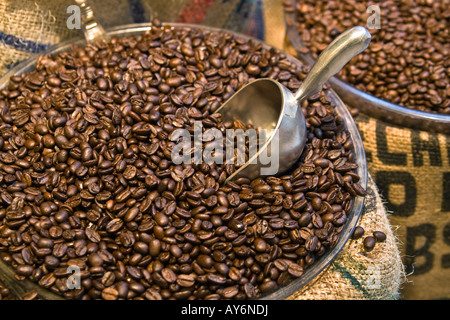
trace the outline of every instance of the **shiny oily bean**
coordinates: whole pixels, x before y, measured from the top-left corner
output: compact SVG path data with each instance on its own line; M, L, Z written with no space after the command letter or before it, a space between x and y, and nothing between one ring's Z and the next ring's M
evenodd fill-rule
M192 287L195 283L195 279L192 275L188 274L179 274L176 281L181 287Z
M357 226L354 230L352 235L352 239L356 239L354 240L361 238L364 234L365 230L361 226Z
M385 233L380 231L374 231L373 233L373 237L375 238L377 242L383 242L385 241L387 237Z
M364 238L363 245L365 250L369 252L373 250L375 246L376 242L376 240L375 238L371 236L368 236Z

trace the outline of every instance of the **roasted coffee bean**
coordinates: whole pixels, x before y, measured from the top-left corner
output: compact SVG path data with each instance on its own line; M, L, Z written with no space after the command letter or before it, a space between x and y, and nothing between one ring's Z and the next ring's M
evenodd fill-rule
M272 280L266 279L267 281L264 282L259 286L261 291L264 292L270 292L276 290L278 286L276 282Z
M239 287L236 285L228 287L227 287L222 290L222 296L227 299L233 299L239 292Z
M164 227L168 225L170 221L166 215L162 213L157 213L154 217L156 223L162 227Z
M282 229L284 227L284 223L285 223L284 219L278 218L273 218L269 220L269 225L272 229L276 230L277 229Z
M384 242L386 239L386 234L383 232L379 231L375 231L374 230L373 235L377 242Z
M296 278L300 277L303 273L303 268L299 265L295 263L290 263L287 270L290 275Z
M177 278L176 282L182 287L192 287L195 283L195 279L192 275L184 274L180 274Z
M30 276L34 270L34 268L30 265L18 265L15 270L18 275L25 276Z
M97 243L101 241L101 236L94 230L90 228L86 228L85 231L86 237L91 241L95 243Z
M209 267L210 269L213 264L213 261L211 257L207 255L199 255L197 258L197 263L201 266L208 269Z
M177 279L177 277L174 271L169 268L165 268L161 270L161 274L164 279L169 283L174 283Z
M376 239L375 238L371 236L366 236L368 237L365 237L363 242L364 248L367 251L372 251L374 248L376 243Z
M112 287L108 287L104 289L103 288L101 295L103 299L108 300L117 300L119 296L119 294L118 290Z
M226 278L223 276L217 274L209 273L206 276L207 281L215 285L222 285L226 283Z
M149 247L149 251L150 255L154 257L158 256L161 250L161 244L160 240L156 239L152 239L150 242Z
M33 290L27 291L26 293L22 295L22 299L25 300L39 300L39 294L37 290L35 289Z
M229 228L234 231L238 233L245 232L246 228L245 224L240 221L236 219L231 219L228 223Z
M258 238L254 240L255 250L258 252L266 252L268 248L268 246L265 240L260 238Z
M123 221L120 219L112 219L106 226L106 230L109 232L114 233L120 230L123 226Z
M360 226L357 226L354 230L352 235L352 239L357 239L361 238L364 234L365 230Z

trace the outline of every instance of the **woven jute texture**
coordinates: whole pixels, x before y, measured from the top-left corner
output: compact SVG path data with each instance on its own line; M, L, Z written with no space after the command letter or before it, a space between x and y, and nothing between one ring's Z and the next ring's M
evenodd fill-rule
M366 199L365 212L360 221L361 225L366 229L366 235L376 230L385 232L388 237L386 242L377 244L373 251L364 254L361 240L349 242L334 262L308 287L291 298L302 299L395 299L400 297L399 290L404 279L404 274L393 228L389 224L388 217L374 182L369 178L368 195ZM166 22L184 22L202 24L234 30L259 38L276 47L282 49L284 40L284 26L281 2L277 0L114 0L106 1L92 0L90 3L99 22L106 28L119 25L142 22L149 22L154 16ZM54 45L76 36L82 36L81 30L67 28L67 20L71 15L66 9L74 2L67 0L38 0L34 1L16 0L0 1L0 76L20 61L44 51Z
M369 169L380 191L381 196L385 199L387 209L393 213L389 217L392 224L399 226L398 235L401 242L401 252L409 280L402 289L402 295L407 299L439 299L450 298L450 136L401 127L373 118L361 114L357 119L358 126L363 138L368 162Z

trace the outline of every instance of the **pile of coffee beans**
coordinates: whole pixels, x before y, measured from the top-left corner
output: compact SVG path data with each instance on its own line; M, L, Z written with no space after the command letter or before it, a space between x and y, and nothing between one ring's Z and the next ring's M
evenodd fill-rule
M450 115L450 6L446 0L430 1L426 0L408 1L399 0L375 1L370 0L358 1L298 0L294 1L284 1L287 12L295 12L295 25L303 42L314 56L318 56L335 37L344 31L358 25L368 28L368 21L374 23L374 11L368 10L369 6L376 5L380 10L380 29L369 29L372 35L372 41L367 49L349 62L337 76L358 89L381 99L403 106L423 111Z
M276 79L289 88L297 89L308 69L297 65L283 53L254 41L225 32L212 32L201 29L162 26L156 22L149 32L137 36L113 37L110 41L73 47L70 51L39 58L35 71L12 77L8 86L0 91L0 233L0 257L15 269L17 279L30 279L39 285L69 299L248 299L270 292L298 277L320 256L336 244L357 196L365 196L365 190L360 186L351 137L323 91L301 104L307 121L308 141L301 159L290 171L279 177L272 176L253 180L242 178L225 183L226 178L236 170L233 164L174 164L170 155L175 143L170 140L171 133L179 127L193 132L194 121L201 121L204 128L227 128L237 124L223 122L212 113L239 88L260 76Z

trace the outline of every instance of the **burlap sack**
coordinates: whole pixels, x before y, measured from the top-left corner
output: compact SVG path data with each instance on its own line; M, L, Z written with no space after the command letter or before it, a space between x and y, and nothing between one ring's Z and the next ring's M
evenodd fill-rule
M390 219L393 225L399 225L398 232L399 238L402 244L401 251L406 271L410 276L402 291L402 295L407 299L433 299L450 298L450 135L438 134L400 127L361 114L357 119L358 126L362 134L368 161L369 169L386 203L387 209L392 212Z
M379 243L372 252L365 254L360 240L349 242L336 260L309 286L290 298L305 299L394 299L399 297L400 285L404 278L399 253L393 232L388 222L386 212L373 182L369 179L369 191L365 207L365 213L360 222L368 234L376 230L384 231L389 239L384 243ZM165 21L197 23L239 31L262 39L282 50L284 41L284 26L281 2L277 0L124 0L90 1L98 20L105 28L125 24L150 21L153 16ZM0 1L0 76L19 62L60 42L75 36L82 36L81 30L69 30L66 23L69 15L66 8L74 2L67 0L38 0L34 1L16 0Z

